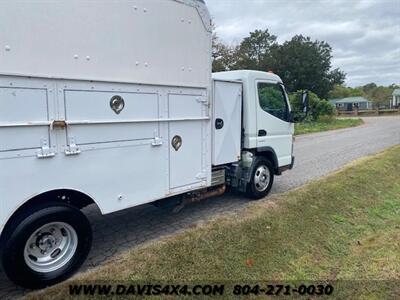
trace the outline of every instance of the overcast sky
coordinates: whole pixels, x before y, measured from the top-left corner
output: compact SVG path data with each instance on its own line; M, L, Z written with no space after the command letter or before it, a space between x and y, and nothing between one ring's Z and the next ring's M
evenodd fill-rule
M216 25L217 34L223 41L229 44L239 43L250 31L267 28L271 34L277 35L280 43L291 38L294 34L300 34L328 42L333 47L333 67L338 67L347 74L346 81L347 86L357 86L372 82L384 85L395 83L400 84L400 0L205 0Z

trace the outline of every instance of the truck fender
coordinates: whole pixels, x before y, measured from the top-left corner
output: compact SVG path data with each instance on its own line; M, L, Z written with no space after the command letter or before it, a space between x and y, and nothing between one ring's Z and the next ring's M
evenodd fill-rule
M42 202L49 200L64 202L68 203L80 209L92 204L95 204L102 214L103 214L99 205L95 202L91 196L83 192L73 189L69 189L65 188L61 189L50 190L33 196L28 198L24 201L11 212L10 212L5 220L5 222L0 230L0 247L3 241L3 240L7 234L8 225L12 223L12 221L20 215L20 212L30 207Z
M276 153L272 147L266 146L268 147L261 147L256 149L256 156L261 156L266 158L272 163L274 170L275 175L280 175L279 169L279 165ZM252 167L254 167L254 162ZM253 171L253 170L254 169L250 170Z

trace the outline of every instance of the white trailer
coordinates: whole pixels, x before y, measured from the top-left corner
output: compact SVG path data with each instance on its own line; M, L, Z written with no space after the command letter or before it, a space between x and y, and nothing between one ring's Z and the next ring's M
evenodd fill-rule
M10 279L22 286L33 288L47 286L66 279L80 267L90 250L91 240L90 224L80 209L88 205L95 205L105 214L147 203L181 208L185 203L224 193L226 184L254 198L261 198L267 195L272 185L274 176L293 166L292 143L293 117L285 90L279 77L270 73L251 71L236 71L211 74L211 20L204 2L200 0L156 0L87 1L75 0L43 1L4 0L0 2L0 237L3 266Z

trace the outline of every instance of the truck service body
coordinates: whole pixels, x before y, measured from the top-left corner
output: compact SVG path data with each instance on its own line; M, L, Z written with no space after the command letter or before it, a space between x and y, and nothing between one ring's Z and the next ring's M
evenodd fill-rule
M224 193L226 184L246 193L253 198L261 198L269 192L274 176L293 166L293 126L288 98L280 78L272 73L244 70L211 74L211 20L204 2L200 0L130 1L6 1L0 3L0 221L2 259L6 273L15 283L32 288L45 286L64 280L79 268L90 250L91 238L90 226L80 209L93 203L105 214L147 203L173 203L177 205ZM269 95L276 95L276 107L268 107Z

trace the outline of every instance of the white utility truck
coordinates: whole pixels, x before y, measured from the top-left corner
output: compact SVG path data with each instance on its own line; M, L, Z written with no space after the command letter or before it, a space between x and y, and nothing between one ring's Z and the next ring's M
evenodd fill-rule
M150 0L91 1L73 0L43 1L1 0L0 5L0 221L2 263L7 276L19 285L32 288L44 287L66 279L79 268L89 253L91 242L91 225L80 209L93 203L103 215L147 203L178 208L186 203L222 194L227 186L246 193L250 198L263 198L270 191L274 176L293 167L293 114L283 85L279 77L271 73L254 71L237 71L211 74L211 50L212 24L205 2L201 0Z

